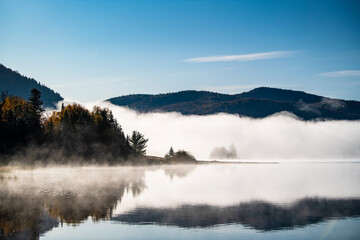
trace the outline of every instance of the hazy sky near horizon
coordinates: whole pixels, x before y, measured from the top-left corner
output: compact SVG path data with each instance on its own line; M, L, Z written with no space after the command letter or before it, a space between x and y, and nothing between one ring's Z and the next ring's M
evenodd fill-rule
M126 94L141 93L163 93L189 89L214 91L226 93L236 93L246 91L259 86L266 86L300 90L331 97L360 100L360 1L341 0L295 1L277 0L217 1L213 0L195 1L176 0L172 1L98 1L94 0L54 1L41 0L25 1L0 0L0 63L37 80L58 92L66 98L82 101L95 101Z

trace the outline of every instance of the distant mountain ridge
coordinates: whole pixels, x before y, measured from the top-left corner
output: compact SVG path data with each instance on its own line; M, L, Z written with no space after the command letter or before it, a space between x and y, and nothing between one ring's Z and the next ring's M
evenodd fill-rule
M60 95L51 89L31 78L26 77L11 69L4 66L4 65L0 64L0 91L8 91L9 94L15 96L19 96L27 100L30 94L32 88L37 88L41 93L41 99L43 102L44 107L55 108L55 104L64 99Z
M219 113L237 114L243 116L254 118L263 118L281 112L286 111L291 113L304 120L318 120L323 119L346 120L360 120L360 102L327 98L320 96L299 91L288 90L268 87L259 87L247 92L231 95L205 91L199 91L189 90L172 93L152 95L148 94L139 94L123 96L108 99L107 101L119 106L126 106L140 112L179 112L185 115L205 115Z

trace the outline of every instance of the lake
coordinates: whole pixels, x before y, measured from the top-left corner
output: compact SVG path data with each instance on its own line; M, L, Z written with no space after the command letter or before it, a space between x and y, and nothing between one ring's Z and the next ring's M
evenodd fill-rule
M360 239L360 162L302 162L210 164L136 167L56 167L25 169L15 168L3 169L0 173L0 239L235 239Z

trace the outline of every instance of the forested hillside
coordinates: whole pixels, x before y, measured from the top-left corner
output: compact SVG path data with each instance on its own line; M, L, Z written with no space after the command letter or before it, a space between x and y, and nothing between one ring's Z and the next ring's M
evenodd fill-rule
M55 104L63 99L60 94L55 92L51 89L31 78L26 77L20 74L16 71L11 70L10 68L6 68L4 65L0 64L0 92L6 92L10 95L23 97L21 98L26 99L30 96L30 91L35 88L39 90L42 94L42 100L45 108L55 108Z
M140 112L179 112L185 115L205 115L219 113L227 113L256 118L263 118L273 114L285 111L289 112L304 120L332 119L343 120L355 120L360 119L360 102L335 99L314 95L299 91L263 87L239 94L232 95L215 93L206 91L184 91L173 93L153 95L146 95L142 94L122 96L106 100L118 106L126 106Z

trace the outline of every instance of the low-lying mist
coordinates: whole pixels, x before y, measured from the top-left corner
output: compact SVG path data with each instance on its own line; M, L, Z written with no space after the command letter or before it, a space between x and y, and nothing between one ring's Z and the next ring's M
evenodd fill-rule
M125 107L116 106L107 102L100 103L88 103L83 105L90 109L95 105L110 108L124 130L125 134L129 134L134 130L139 131L149 138L147 151L147 155L163 156L171 146L175 149L184 149L191 152L197 159L204 160L212 159L210 154L217 149L229 149L234 145L237 159L305 159L356 159L360 157L360 121L325 121L307 122L299 120L288 113L277 114L263 119L253 119L227 114L220 114L205 116L185 116L178 113L138 113Z

